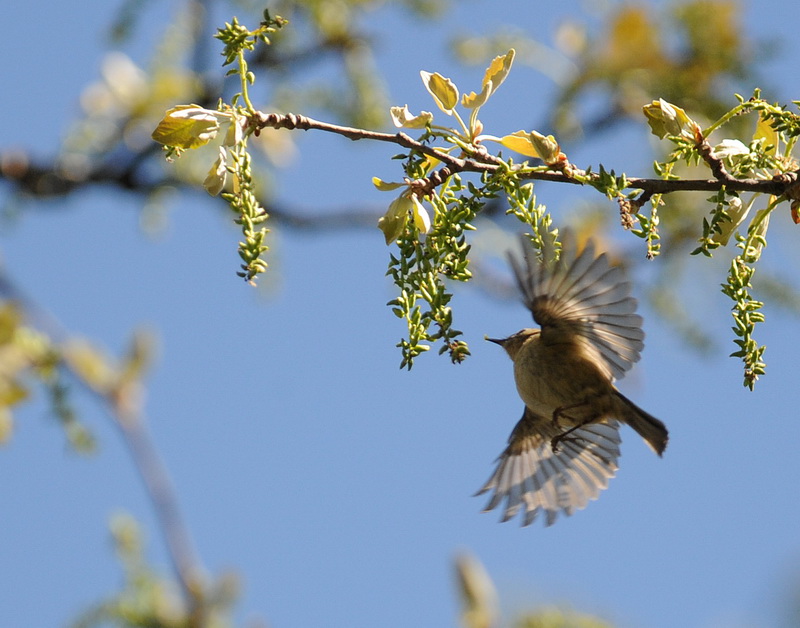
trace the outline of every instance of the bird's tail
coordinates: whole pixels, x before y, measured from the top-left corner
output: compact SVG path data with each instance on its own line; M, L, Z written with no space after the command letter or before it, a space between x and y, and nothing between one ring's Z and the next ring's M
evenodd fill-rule
M663 453L668 443L668 431L664 423L643 410L619 392L615 391L617 397L619 401L618 415L616 418L632 427L660 457Z

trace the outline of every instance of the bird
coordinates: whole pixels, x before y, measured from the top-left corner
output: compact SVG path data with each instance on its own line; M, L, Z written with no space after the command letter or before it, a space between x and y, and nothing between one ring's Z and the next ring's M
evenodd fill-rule
M530 525L541 513L546 528L554 523L561 512L567 517L597 498L618 469L621 424L630 425L660 457L665 451L669 436L665 425L624 396L614 385L639 359L644 346L643 321L622 268L611 264L607 253L596 254L594 242L590 239L579 253L568 232L564 237L560 256L555 260L553 244L543 247L541 262L529 239L523 236L522 260L509 253L511 267L525 304L540 328L526 328L506 338L485 338L503 347L513 362L516 388L524 404L523 414L510 435L507 447L497 460L496 469L476 495L492 492L484 512L490 511L505 502L501 521L508 521L521 512L522 526Z

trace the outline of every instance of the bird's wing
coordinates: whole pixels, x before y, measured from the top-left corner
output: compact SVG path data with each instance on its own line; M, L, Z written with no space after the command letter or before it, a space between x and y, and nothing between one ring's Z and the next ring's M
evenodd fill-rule
M477 494L493 491L484 512L494 509L505 500L502 521L507 521L522 510L523 516L522 525L526 526L532 523L540 512L544 515L546 526L553 525L559 512L569 515L586 506L589 500L597 498L601 490L606 488L609 479L615 475L620 449L619 424L614 420L593 424L577 429L558 444L558 451L554 453L550 440L561 432L549 418L539 417L526 408L522 418L512 432L508 447L499 458L496 470Z
M524 240L522 260L509 256L514 273L526 305L531 311L534 319L542 328L542 340L547 342L548 331L557 329L574 335L591 356L598 357L608 376L618 380L638 360L643 346L642 318L635 313L637 302L630 294L632 285L626 281L622 269L611 265L605 252L596 257L594 244L590 241L579 255L575 255L575 247L566 239L558 262L540 263L530 243Z

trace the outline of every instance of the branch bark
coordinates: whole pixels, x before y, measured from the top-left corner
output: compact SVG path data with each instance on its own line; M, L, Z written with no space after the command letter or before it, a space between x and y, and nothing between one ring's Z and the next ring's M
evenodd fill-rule
M159 152L155 143L151 147L132 155L128 161L116 159L114 164L101 163L83 173L69 172L56 162L35 162L19 151L0 154L0 179L6 180L19 192L38 198L59 198L89 185L110 185L136 193L149 193L165 185L186 186L185 182L169 177L155 180L139 175L140 168ZM385 133L327 123L303 115L259 113L250 121L256 135L262 128L314 130L336 134L354 141L365 140L389 143L424 154L440 161L444 166L430 175L420 186L431 189L442 183L446 177L458 173L494 174L508 167L500 159L479 146L468 156L456 157L445 151L415 139L403 132ZM776 196L796 193L799 171L777 175L771 179L737 179L726 171L721 160L717 159L706 142L698 144L699 151L714 177L705 179L670 179L627 177L628 190L642 190L635 202L642 206L652 195L679 192L716 192L722 189L740 192L755 192ZM291 227L304 229L343 228L354 226L373 225L379 214L379 210L335 211L307 215L292 208L271 206L266 202L262 203L272 217ZM574 168L568 173L547 168L543 165L517 174L524 179L576 185L590 185L599 179L599 175Z
M259 113L252 123L257 134L262 128L313 130L334 133L355 141L364 140L387 142L425 154L446 164L447 172L435 176L438 180L458 172L495 173L506 167L499 159L478 147L472 155L462 158L454 157L446 152L414 139L402 132L392 134L365 130L323 122L298 114L267 114ZM799 171L778 175L770 179L737 179L727 172L722 161L716 158L707 142L703 139L697 146L715 178L705 179L667 179L628 177L629 189L640 189L647 198L655 194L667 194L680 191L718 191L724 188L731 191L756 192L777 196L781 196L797 184ZM548 169L520 172L521 178L579 185L589 184L600 179L599 175L575 169L570 173Z

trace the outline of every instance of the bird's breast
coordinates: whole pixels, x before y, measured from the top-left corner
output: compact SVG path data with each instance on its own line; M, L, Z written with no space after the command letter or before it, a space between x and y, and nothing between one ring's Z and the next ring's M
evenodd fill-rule
M515 362L514 369L516 385L520 396L528 408L539 415L550 416L556 409L583 404L597 398L610 388L611 384L595 363L580 351L580 347L570 343L545 344L538 338L533 338L520 349ZM576 408L575 417L580 413L579 408Z

